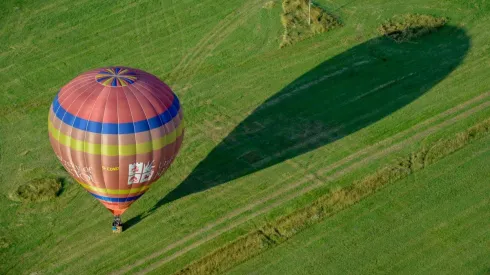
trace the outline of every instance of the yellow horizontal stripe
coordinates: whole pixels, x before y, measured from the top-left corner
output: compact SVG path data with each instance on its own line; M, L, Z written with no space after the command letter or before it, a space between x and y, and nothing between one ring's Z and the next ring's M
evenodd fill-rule
M148 185L128 190L124 190L112 189L101 188L89 185L76 180L76 181L86 189L89 190L94 191L108 195L113 194L121 195L125 194L129 194L138 193L147 190L150 186Z
M51 121L48 120L48 125L49 131L55 140L64 145L70 147L75 150L96 155L115 156L127 156L151 152L155 150L158 150L176 141L176 139L182 135L184 126L184 121L182 120L179 126L171 132L166 135L154 140L142 143L123 145L111 145L91 143L84 141L75 139L69 136L65 135L55 128Z

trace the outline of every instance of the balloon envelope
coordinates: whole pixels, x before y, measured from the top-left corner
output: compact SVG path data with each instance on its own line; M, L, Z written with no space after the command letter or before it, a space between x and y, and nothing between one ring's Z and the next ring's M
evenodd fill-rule
M178 99L168 86L156 77L141 70L124 67L109 67L89 71L78 76L62 88L54 99L50 109L48 124L50 141L56 155L66 169L78 183L116 215L122 214L128 207L148 190L149 186L161 176L171 164L179 151L183 138L183 113Z

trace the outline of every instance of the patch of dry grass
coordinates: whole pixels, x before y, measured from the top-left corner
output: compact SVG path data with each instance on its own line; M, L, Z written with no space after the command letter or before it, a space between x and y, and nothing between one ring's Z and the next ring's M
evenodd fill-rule
M265 2L263 6L264 9L271 9L275 7L276 2L274 1L267 1L269 2Z
M342 25L338 19L313 3L311 5L311 9L309 9L309 0L283 0L282 6L284 11L281 15L281 21L284 28L284 32L280 46L281 47L287 46L321 33L325 32Z
M379 33L388 37L399 43L413 40L417 38L435 31L447 23L447 18L441 17L436 17L431 15L413 14L407 14L403 15L397 15L383 23L378 29Z
M62 186L60 180L53 178L38 178L32 180L25 184L18 186L16 190L10 195L11 199L15 201L30 202L37 202L46 201L57 197L61 190Z

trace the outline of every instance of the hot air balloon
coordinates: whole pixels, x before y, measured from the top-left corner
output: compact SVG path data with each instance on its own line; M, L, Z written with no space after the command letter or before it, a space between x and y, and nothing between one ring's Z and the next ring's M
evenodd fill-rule
M153 75L144 71L127 67L108 67L88 71L78 76L61 88L52 103L49 113L48 125L50 142L57 157L64 167L76 181L113 213L114 217L113 228L122 229L120 215L149 189L150 185L161 177L169 167L178 153L182 143L184 134L183 112L178 98L166 84Z

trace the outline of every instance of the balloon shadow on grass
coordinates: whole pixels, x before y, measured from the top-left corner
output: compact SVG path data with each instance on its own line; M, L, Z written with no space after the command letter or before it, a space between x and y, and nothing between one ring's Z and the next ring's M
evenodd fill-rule
M194 193L200 192L263 169L316 149L351 134L376 122L414 101L442 80L462 62L470 47L470 40L463 30L455 27L447 26L436 32L411 42L398 44L385 37L375 38L352 48L324 62L298 78L265 102L243 121L219 144L198 165L183 182L159 201L149 210L127 221L126 227L132 226L165 204Z

